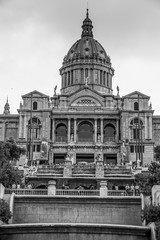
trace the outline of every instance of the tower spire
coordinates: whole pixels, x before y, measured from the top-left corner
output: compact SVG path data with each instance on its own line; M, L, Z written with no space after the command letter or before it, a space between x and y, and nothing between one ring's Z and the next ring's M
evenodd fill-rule
M4 110L3 114L8 115L6 114L10 114L10 106L8 102L8 95L7 98L4 108Z
M89 18L89 10L87 5L87 7L86 18Z
M89 10L87 5L86 17L84 21L83 20L82 30L83 28L82 33L81 37L83 38L84 37L92 37L93 39L93 34L92 29L93 27L92 22L89 18Z

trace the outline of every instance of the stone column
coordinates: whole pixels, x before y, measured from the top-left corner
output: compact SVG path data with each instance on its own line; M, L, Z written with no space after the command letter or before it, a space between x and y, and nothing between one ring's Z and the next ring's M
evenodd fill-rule
M53 163L53 154L54 156L53 151L51 148L49 151L49 165L52 165Z
M149 139L152 139L152 119L150 115L149 120Z
M145 115L145 139L148 139L148 131L147 118L146 113Z
M55 197L56 193L56 181L54 180L50 180L48 183L48 195L54 195Z
M77 119L74 119L74 141L76 144L77 138Z
M95 119L95 132L94 130L95 134L95 143L97 143L97 119Z
M116 142L120 141L119 140L119 123L117 119L116 126Z
M68 144L70 141L70 133L71 123L71 119L68 119Z
M22 116L20 112L19 123L19 138L23 137L22 136Z
M52 119L52 141L54 144L55 140L55 119Z
M101 119L101 141L103 144L103 119Z
M66 87L65 86L65 73L63 73L62 78L62 88Z
M107 197L108 194L107 181L101 181L100 184L100 197Z
M24 131L23 135L26 140L27 138L27 132L28 130L26 126L28 125L28 124L26 120L27 116L26 118L26 114L25 113L24 120Z

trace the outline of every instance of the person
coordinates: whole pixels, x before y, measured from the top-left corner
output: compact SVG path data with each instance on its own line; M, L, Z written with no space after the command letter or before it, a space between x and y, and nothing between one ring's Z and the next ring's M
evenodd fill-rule
M134 194L134 190L135 190L133 183L131 186L131 190L132 194Z
M139 189L139 185L136 184L135 187L135 195L138 196L140 192Z
M125 188L127 195L129 195L130 187L128 183L125 187Z
M115 190L118 190L119 189L117 183L115 186Z

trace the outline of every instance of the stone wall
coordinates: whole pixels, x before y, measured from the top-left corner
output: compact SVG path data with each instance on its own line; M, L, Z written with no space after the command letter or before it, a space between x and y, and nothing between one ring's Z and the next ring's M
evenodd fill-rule
M73 240L77 239L90 240L146 240L151 240L150 236L151 232L149 227L124 226L120 225L95 224L26 224L28 225L22 224L17 225L6 225L0 226L0 240L32 240L30 239L38 240L45 240L43 239L51 240L55 239L62 240L68 240L66 239Z
M105 198L95 197L75 197L43 196L15 196L14 208L13 223L71 223L87 223L116 224L141 225L141 201L140 197L109 197Z

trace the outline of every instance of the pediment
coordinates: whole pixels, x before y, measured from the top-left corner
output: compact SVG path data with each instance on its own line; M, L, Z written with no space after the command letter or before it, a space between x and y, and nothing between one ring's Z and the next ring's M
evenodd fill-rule
M85 107L89 106L87 107L97 107L95 106L99 107L103 106L103 97L98 93L89 89L84 89L82 90L81 90L77 92L76 93L71 95L69 99L70 99L70 106L74 106L81 107L85 106Z
M150 97L140 92L136 91L133 92L122 97L125 98L131 98L135 99L133 98L137 99L139 96L139 98L143 98L147 99L145 98L149 99Z
M48 98L50 97L36 90L34 91L33 91L22 96L22 98L29 98L33 97L40 98Z

